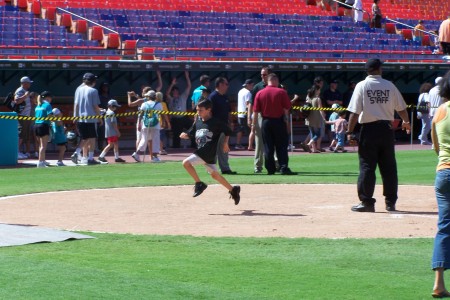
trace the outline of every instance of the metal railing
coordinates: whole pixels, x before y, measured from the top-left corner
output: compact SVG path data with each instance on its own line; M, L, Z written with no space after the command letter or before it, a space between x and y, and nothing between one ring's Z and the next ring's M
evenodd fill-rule
M385 19L391 22L407 27L424 33L430 35L437 37L438 35L430 31L427 31L419 29L415 29L415 26L412 26L390 18L389 17L385 17Z

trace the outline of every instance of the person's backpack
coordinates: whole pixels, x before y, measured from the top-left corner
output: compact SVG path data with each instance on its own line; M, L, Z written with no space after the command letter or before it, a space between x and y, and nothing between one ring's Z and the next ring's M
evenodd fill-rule
M3 106L4 104L9 110L14 111L16 110L14 108L15 106L13 102L14 98L14 95L11 91L5 98L3 102Z
M417 112L420 112L422 114L427 114L429 113L429 109L426 100L425 102L425 98L422 94L422 97L417 107Z
M309 102L305 102L305 103L301 109L300 110L304 118L308 118L310 114L312 106L313 105Z
M155 113L154 108L155 107L157 103L155 101L155 103L151 109L147 110L144 111L143 122L143 123L147 128L150 127L155 127L159 122L159 118L158 114Z

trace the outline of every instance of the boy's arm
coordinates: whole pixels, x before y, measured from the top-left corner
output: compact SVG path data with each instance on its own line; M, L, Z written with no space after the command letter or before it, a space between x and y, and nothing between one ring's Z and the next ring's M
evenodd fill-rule
M114 130L117 132L117 136L120 137L121 135L121 134L118 127L117 123L117 119L116 118L116 122L112 123L113 125Z

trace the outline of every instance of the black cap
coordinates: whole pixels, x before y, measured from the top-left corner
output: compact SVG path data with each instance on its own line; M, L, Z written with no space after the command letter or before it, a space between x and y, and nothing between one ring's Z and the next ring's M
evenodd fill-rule
M380 59L376 58L372 58L368 60L365 65L365 69L368 71L372 71L377 70L380 68L383 63Z
M95 74L89 73L85 73L83 76L83 80L92 81L93 81L98 77L94 75Z
M43 91L40 95L41 98L52 97L52 94L48 91Z
M339 84L338 83L338 81L336 80L332 80L331 83Z
M244 86L248 84L253 84L254 83L252 79L247 79L242 86Z

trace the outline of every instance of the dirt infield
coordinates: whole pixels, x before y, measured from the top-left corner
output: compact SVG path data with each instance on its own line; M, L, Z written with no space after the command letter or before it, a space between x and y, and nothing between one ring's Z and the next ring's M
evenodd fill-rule
M381 186L377 186L375 196L378 200L376 207L377 213L355 213L350 211L350 207L358 202L355 185L292 184L288 185L242 185L241 202L237 207L229 197L227 192L222 186L212 185L199 197L192 199L192 186L173 186L56 192L0 198L0 223L41 226L59 229L142 234L211 236L264 237L283 237L364 238L387 237L397 238L418 237L434 237L436 229L437 207L433 187L415 186L399 186L398 212L392 213L385 212Z

